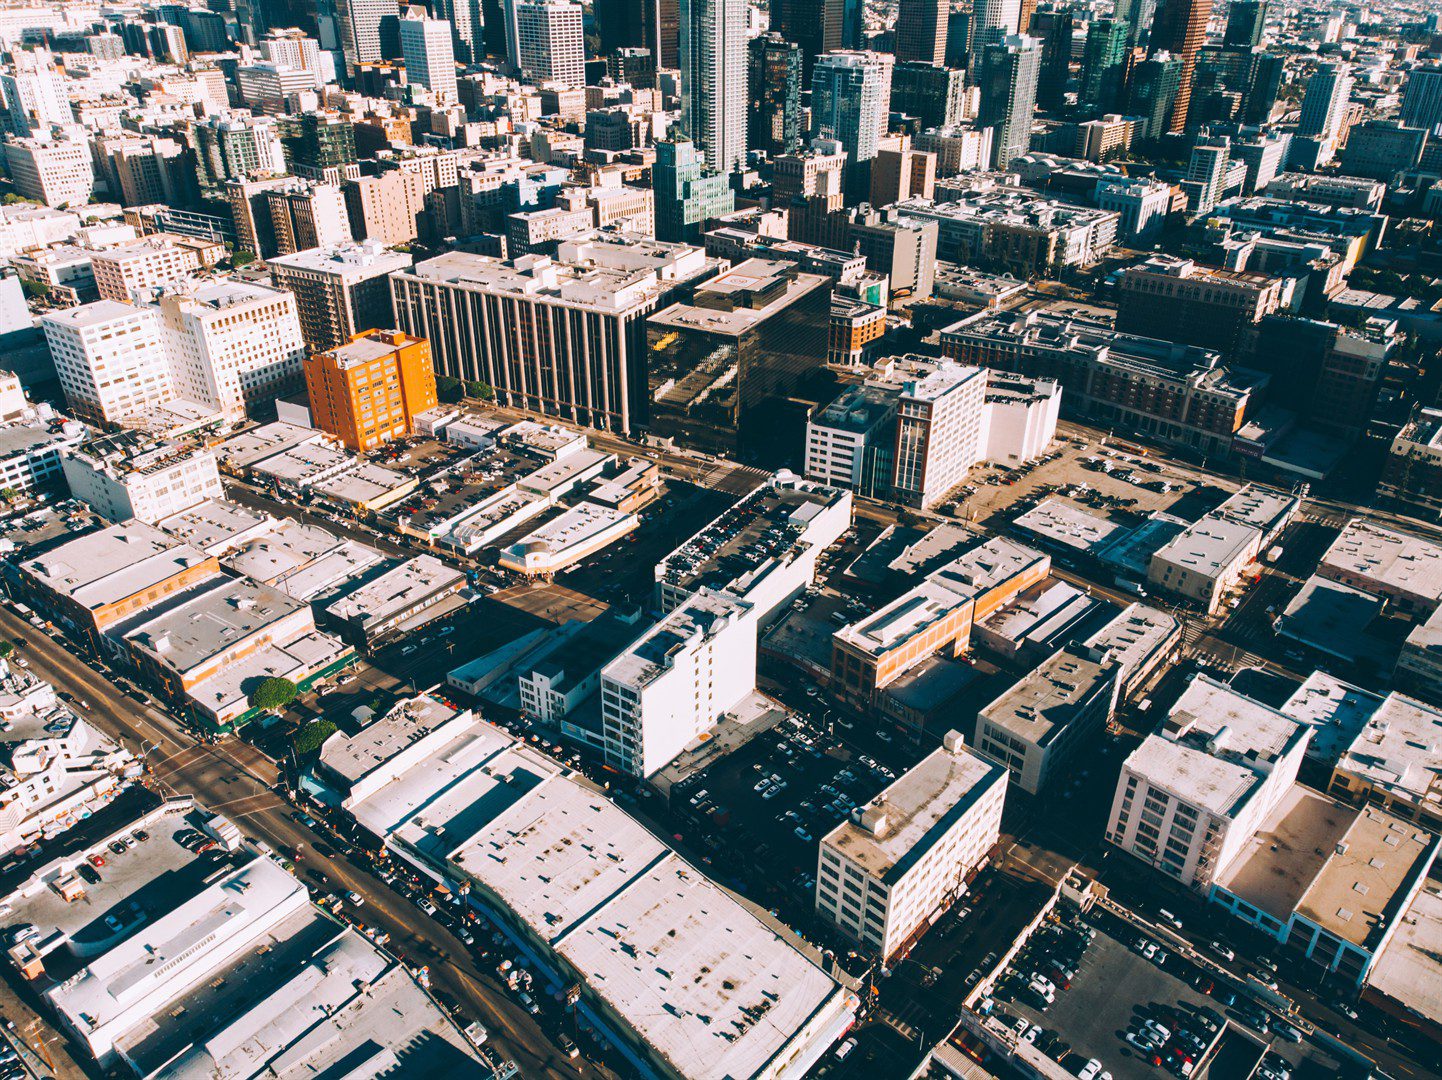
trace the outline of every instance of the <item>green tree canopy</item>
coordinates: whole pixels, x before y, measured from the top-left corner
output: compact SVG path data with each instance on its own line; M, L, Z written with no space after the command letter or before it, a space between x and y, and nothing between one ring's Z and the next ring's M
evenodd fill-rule
M481 400L490 401L495 398L495 391L490 385L479 381L468 381L464 384L467 396Z
M14 653L15 647L12 642L5 640L0 640L0 659L6 659Z
M294 701L298 694L298 689L295 683L283 677L271 677L264 680L250 695L250 703L253 707L273 711L278 711Z
M231 254L230 261L234 267L239 268L246 266L255 261L256 256L251 252L247 250L237 250Z
M318 750L327 738L337 730L336 726L332 721L318 718L297 731L292 737L292 745L297 755L309 754Z
M460 401L463 395L463 388L461 380L452 376L441 375L436 377L437 395L442 402L453 403Z

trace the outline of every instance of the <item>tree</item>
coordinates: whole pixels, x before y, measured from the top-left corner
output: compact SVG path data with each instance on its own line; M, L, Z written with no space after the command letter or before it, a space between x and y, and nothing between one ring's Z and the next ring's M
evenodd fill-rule
M298 695L298 689L295 683L283 677L268 677L250 694L251 707L277 712L291 703Z
M20 493L13 487L6 486L0 489L0 499L12 504L20 498Z
M436 380L437 394L440 400L447 403L455 403L460 401L463 395L463 386L460 379L450 376L438 376Z
M237 250L229 257L233 267L242 268L254 262L256 257L253 253L247 250Z
M495 391L491 386L483 382L471 380L464 383L467 396L484 401L495 400Z
M7 659L13 654L15 647L13 643L7 640L0 640L0 659Z
M313 753L318 750L327 738L337 730L335 723L326 719L317 719L297 731L292 737L292 746L297 756Z
M22 289L26 296L31 297L46 297L50 295L52 288L48 283L28 280L22 280Z

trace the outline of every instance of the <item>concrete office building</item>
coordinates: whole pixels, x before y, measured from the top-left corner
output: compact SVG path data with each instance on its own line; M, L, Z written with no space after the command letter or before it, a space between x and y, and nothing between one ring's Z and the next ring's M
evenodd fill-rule
M1207 894L1294 785L1313 728L1247 697L1204 674L1198 674L1179 698L1159 733L1148 736L1125 760L1119 777L1106 833L1108 842L1170 876L1181 885Z
M339 23L340 41L348 73L354 77L360 64L372 64L385 59L381 30L382 23L387 20L399 20L399 6L396 0L335 0L335 19Z
M196 272L211 268L227 254L223 243L172 234L153 234L92 253L90 261L101 299L130 303L141 293L180 280Z
M876 156L889 124L891 81L894 58L890 54L865 51L841 51L819 56L812 75L812 137L838 141L847 154L849 189L864 193L869 191L870 172L868 163Z
M1413 68L1409 73L1403 89L1400 118L1402 124L1408 127L1431 131L1442 122L1442 65L1429 64Z
M1235 355L1264 316L1276 312L1283 302L1283 279L1252 273L1225 270L1170 256L1156 255L1123 270L1117 278L1118 310L1116 329L1121 332L1156 337Z
M757 639L756 611L749 603L703 588L672 610L601 670L600 681L603 736L606 762L626 774L642 778L653 775L718 723L725 713L754 689Z
M304 342L310 350L325 350L338 347L366 330L394 325L389 274L410 268L414 260L410 254L388 250L379 240L368 240L358 243L313 249L267 260L275 285L294 294Z
M224 497L214 454L206 448L156 440L134 431L92 439L73 449L64 459L63 469L72 494L112 521L121 522L133 519L152 524L206 501Z
M229 423L244 421L252 410L298 390L302 380L301 361L305 350L294 298L288 291L228 280L184 288L162 296L159 307L168 357L178 395L221 413Z
M88 203L95 186L94 170L90 148L85 142L62 140L46 134L27 138L12 139L5 144L6 167L16 193L51 207L71 206L79 207Z
M524 78L537 83L553 83L559 86L577 88L585 85L585 53L581 6L575 3L546 0L546 2L525 2L513 5L519 51L517 62Z
M401 53L405 62L407 83L424 87L443 102L455 101L457 97L457 82L451 25L444 19L422 17L413 7L399 23Z
M894 29L895 39L895 56L898 63L917 61L941 65L945 61L949 5L948 0L900 0Z
M979 869L999 840L1002 810L1007 786L1005 770L967 750L959 733L952 731L937 748L820 839L816 879L816 912L885 963L907 948L953 903L965 895L967 879Z
M627 433L644 424L649 414L646 354L646 317L664 304L678 287L695 284L715 271L716 264L699 249L649 240L608 238L562 240L554 257L531 255L508 261L456 251L391 275L396 324L403 332L429 340L437 373L485 382L495 388L499 402ZM544 320L550 332L534 339L520 330ZM561 378L543 377L541 372L564 372Z
M893 488L898 498L926 509L963 480L972 466L984 457L986 441L984 418L987 384L984 370L944 362L899 366L893 377L899 377L901 383L897 403L897 423L894 456Z
M97 422L115 423L154 404L168 401L176 396L159 311L110 300L104 300L44 315L41 322L69 408L81 417Z

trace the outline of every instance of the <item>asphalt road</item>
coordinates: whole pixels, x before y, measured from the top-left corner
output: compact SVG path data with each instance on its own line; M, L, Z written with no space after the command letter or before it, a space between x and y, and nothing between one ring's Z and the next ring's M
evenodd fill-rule
M573 1061L562 1056L538 1024L503 990L489 971L483 971L456 937L374 876L337 851L328 840L290 817L292 807L272 790L278 779L276 766L258 750L232 737L213 745L199 743L164 714L125 696L108 677L92 668L64 643L55 641L9 611L0 608L0 634L12 640L24 638L26 646L18 651L38 676L90 703L86 717L104 732L118 738L138 754L145 754L155 783L165 794L189 793L205 806L235 819L245 834L264 840L277 850L299 850L298 874L319 870L336 889L357 891L368 901L354 916L392 936L388 948L413 965L428 964L433 988L460 1003L466 1017L481 1020L491 1033L490 1048L517 1063L523 1077L609 1077L617 1074L579 1059Z

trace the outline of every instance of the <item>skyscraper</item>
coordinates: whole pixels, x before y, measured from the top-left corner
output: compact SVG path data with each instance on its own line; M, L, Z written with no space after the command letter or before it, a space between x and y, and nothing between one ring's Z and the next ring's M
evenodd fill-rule
M895 27L895 57L898 62L915 61L942 63L945 57L949 0L899 0L898 12Z
M994 128L994 166L1006 169L1012 160L1028 151L1042 51L1036 38L1012 34L1002 41L985 45L981 53L979 122Z
M1266 0L1232 0L1228 8L1228 14L1223 46L1230 49L1245 49L1261 45L1267 9Z
M1179 133L1185 130L1198 53L1205 42L1208 19L1211 8L1210 0L1161 0L1157 8L1149 43L1149 50L1152 56L1164 51L1182 62L1176 98L1168 122L1168 130Z
M750 147L772 156L789 152L800 146L802 60L800 47L774 32L752 39L749 45L749 69Z
M524 78L537 82L552 82L571 87L585 86L585 51L581 5L563 0L542 0L542 2L520 3L514 9L518 46L517 61Z
M843 51L823 55L817 60L812 83L812 134L816 137L838 140L843 146L848 156L848 188L869 193L869 163L876 155L880 140L888 128L891 80L894 57L890 54L865 51Z
M890 110L916 117L923 129L949 126L963 119L965 96L965 71L923 62L900 62L893 67Z
M485 23L482 8L482 0L434 0L433 11L436 18L449 22L453 38L453 47L455 58L465 65L481 63L486 54L485 43L483 37Z
M1112 111L1117 107L1124 80L1125 64L1129 50L1128 42L1129 28L1125 20L1101 19L1089 24L1085 44L1078 104L1090 109L1103 112Z
M1190 212L1201 214L1209 214L1217 204L1222 182L1230 160L1230 139L1226 136L1208 136L1204 134L1198 139L1191 152L1186 178L1182 185L1188 196Z
M359 63L372 63L387 58L382 43L382 22L387 19L398 21L399 11L397 0L334 0L336 16L340 26L340 39L348 71L353 75Z
M457 99L457 82L451 26L446 20L420 17L412 7L405 19L400 21L400 41L408 82L424 86L437 96L450 100Z
M657 67L668 70L678 70L680 66L680 0L643 0L645 23L644 47L649 49Z
M1055 110L1063 108L1069 75L1074 21L1070 10L1037 11L1033 19L1034 34L1041 43L1042 55L1036 102L1042 109Z
M651 5L644 0L593 0L594 21L599 38L599 54L608 56L623 48L647 48L647 12Z
M1134 66L1128 88L1126 114L1143 117L1143 130L1138 133L1142 138L1157 139L1167 131L1170 118L1173 114L1180 83L1182 65L1180 59L1164 52L1155 54Z
M1158 0L1116 0L1113 17L1118 20L1126 20L1129 25L1129 44L1135 46L1141 41L1144 34L1151 29Z
M1413 69L1408 76L1403 95L1400 118L1405 126L1423 129L1429 131L1442 122L1442 65L1432 64Z
M680 0L680 64L682 91L681 127L702 152L708 166L719 172L729 172L745 162L747 134L746 101L748 86L746 40L747 6L745 0Z
M1302 137L1315 138L1324 143L1334 143L1341 130L1341 125L1353 84L1349 66L1343 63L1325 62L1320 64L1308 83L1301 107L1297 131Z
M1255 55L1243 100L1241 118L1243 123L1254 125L1269 123L1279 95L1285 67L1283 56L1260 50Z
M980 55L986 45L1002 41L1006 37L1018 34L1022 0L975 0L972 33L972 45L973 55Z
M859 37L859 15L861 0L773 0L771 7L771 29L801 47L803 62L803 83L809 85L817 57L826 52L855 47Z

